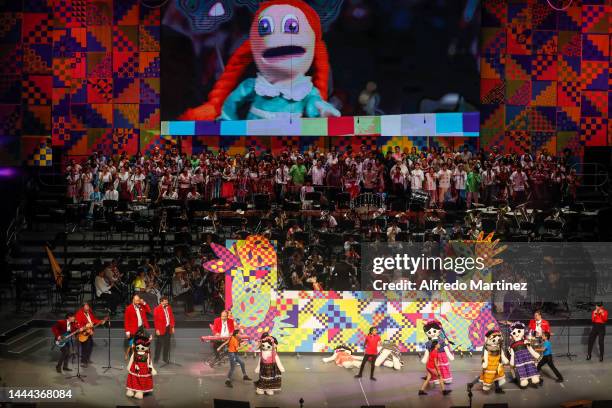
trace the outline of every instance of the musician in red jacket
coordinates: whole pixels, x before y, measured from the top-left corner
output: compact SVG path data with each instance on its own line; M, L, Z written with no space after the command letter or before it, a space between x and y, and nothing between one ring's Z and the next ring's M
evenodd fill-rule
M600 302L596 304L595 310L592 313L592 326L588 340L588 349L587 360L590 360L595 341L598 337L598 343L600 355L599 361L603 362L604 348L604 340L606 332L606 324L608 320L608 311L603 307L603 303Z
M74 313L70 312L66 314L65 319L57 321L51 328L52 331L56 340L61 340L63 336L76 332L79 326L75 318ZM70 340L60 348L61 354L56 366L56 370L58 373L62 373L62 367L66 371L72 371L68 366L68 360L71 353L71 340Z
M88 336L85 342L80 342L81 350L81 363L83 367L87 367L88 364L91 363L90 359L93 349L94 341L93 343L94 326L101 324L109 318L107 316L102 320L98 319L94 314L89 304L85 302L80 309L76 312L75 317L78 327L83 328L85 332Z
M534 338L543 338L543 333L551 333L550 326L549 322L542 318L541 310L536 310L534 313L534 318L530 320L528 327L529 329L529 335Z
M168 364L170 357L170 345L171 335L174 334L175 324L174 314L173 313L172 308L169 304L167 296L162 296L160 300L160 304L155 308L153 313L154 319L154 324L156 336L157 337L154 362L157 363L163 351L163 361Z
M124 315L124 325L126 338L131 339L135 335L137 330L142 326L146 329L150 328L147 318L147 314L151 312L149 305L141 299L139 295L134 295L132 302L129 306L126 307Z
M213 341L212 344L214 353L218 356L218 349L222 342L231 336L235 328L235 324L233 319L229 315L228 311L224 310L219 317L214 320L212 327L212 331L214 336L219 336L225 339L221 341Z

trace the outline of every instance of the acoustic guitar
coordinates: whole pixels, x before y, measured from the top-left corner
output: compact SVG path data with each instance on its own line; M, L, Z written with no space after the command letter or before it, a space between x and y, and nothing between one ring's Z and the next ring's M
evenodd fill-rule
M79 342L83 343L87 341L93 334L94 332L94 328L105 323L108 319L108 317L106 317L99 322L91 326L87 326L79 333L77 338Z

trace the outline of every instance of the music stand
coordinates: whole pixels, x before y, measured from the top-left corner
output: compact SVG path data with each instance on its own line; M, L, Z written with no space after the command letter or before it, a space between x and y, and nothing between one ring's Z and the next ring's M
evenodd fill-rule
M113 367L112 368L111 361L111 337L110 333L111 323L110 314L110 310L107 309L107 318L108 316L107 325L107 352L108 350L107 359L107 366L103 366L104 371L103 372L105 373L111 369L121 370L121 368Z
M73 351L72 355L74 359L74 349L76 346L77 354L77 365L76 363L77 369L76 374L71 376L67 377L67 379L77 378L83 382L85 382L84 378L87 376L80 373L81 355L81 349L80 345L75 345L75 336L74 336L70 339L71 343L71 347L73 347Z

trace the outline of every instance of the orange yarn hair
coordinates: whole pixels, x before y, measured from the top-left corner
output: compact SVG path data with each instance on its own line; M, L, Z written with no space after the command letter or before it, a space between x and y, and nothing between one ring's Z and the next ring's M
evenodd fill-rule
M227 63L223 73L209 94L208 101L200 106L186 111L179 119L186 120L213 120L220 116L223 104L230 93L237 87L240 80L253 60L250 40L247 39L234 53ZM255 13L252 24L257 24L259 17L264 10L271 6L278 5L288 5L300 9L305 15L315 34L315 43L313 63L313 84L319 91L323 100L327 100L328 95L329 65L329 58L326 46L322 39L322 29L319 15L315 10L302 0L271 0L263 2Z

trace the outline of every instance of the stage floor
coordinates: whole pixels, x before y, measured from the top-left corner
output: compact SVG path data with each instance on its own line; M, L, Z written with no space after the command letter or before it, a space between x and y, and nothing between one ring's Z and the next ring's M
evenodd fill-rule
M443 398L438 389L431 390L429 396L419 397L417 393L424 370L416 355L403 356L406 365L401 372L385 368L377 368L377 382L371 382L366 374L361 381L354 378L355 370L349 370L321 362L321 355L281 355L285 369L282 391L274 396L255 395L253 383L240 380L239 370L235 373L234 389L228 389L224 384L228 366L212 369L202 362L211 348L197 343L196 338L180 343L172 358L181 366L156 367L159 373L155 378L155 391L141 402L125 397L126 372L121 342L118 338L112 341L112 365L117 368L104 373L101 367L106 365L107 351L104 340L99 336L92 358L94 364L81 371L87 376L84 382L56 372L54 367L58 351L45 346L25 357L0 359L0 382L6 387L72 388L74 407L103 407L121 405L151 407L213 407L213 398L250 401L252 407L299 407L299 399L304 398L304 408L330 407L335 408L382 404L388 407L444 407L468 405L466 384L479 375L480 356L457 358L452 365L454 380L452 395ZM612 390L609 385L612 362L585 361L583 350L573 362L561 357L555 360L567 381L560 385L545 373L545 385L538 389L519 390L514 384L505 384L505 395L484 395L479 384L474 387L474 407L481 407L483 403L508 402L511 407L558 407L560 403L580 399L612 399ZM254 379L255 360L250 355L245 360L248 374ZM70 406L63 402L41 404L41 406Z

